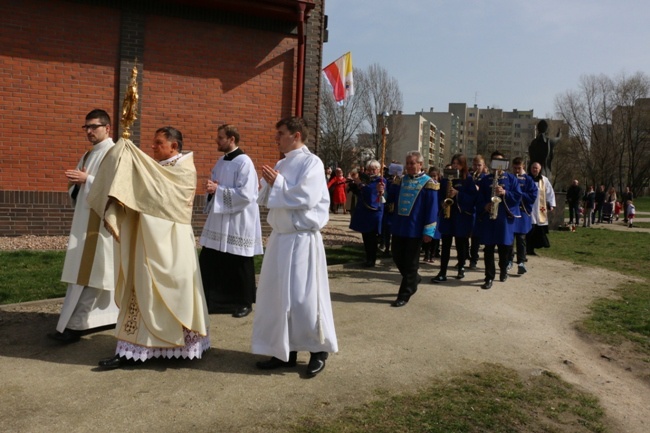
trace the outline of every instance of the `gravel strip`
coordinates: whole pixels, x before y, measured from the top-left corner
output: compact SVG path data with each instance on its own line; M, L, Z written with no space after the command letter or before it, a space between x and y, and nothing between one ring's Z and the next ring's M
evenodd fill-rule
M25 250L66 250L67 246L68 236L44 236L24 235L26 236L6 237L0 237L0 251ZM350 245L361 245L362 241L358 233L334 227L328 226L321 231L325 246Z

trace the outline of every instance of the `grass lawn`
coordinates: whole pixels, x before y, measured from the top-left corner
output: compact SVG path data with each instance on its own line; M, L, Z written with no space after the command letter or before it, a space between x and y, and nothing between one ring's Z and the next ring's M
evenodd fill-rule
M637 212L650 212L650 196L645 196L647 197L641 197L634 199L635 209L636 207Z
M573 432L607 432L602 422L604 414L596 399L579 391L550 372L543 372L539 375L523 378L513 371L498 365L484 364L480 369L443 380L436 380L424 385L424 389L418 392L392 396L383 396L376 401L357 408L348 408L336 420L324 422L320 420L308 419L303 420L291 430L295 433L363 433L423 432L432 433L469 432L503 433L510 432Z
M592 314L583 324L586 330L599 335L614 343L626 340L634 342L636 347L643 353L650 354L650 268L648 264L650 260L650 234L646 233L583 229L575 232L566 232L554 231L550 233L551 249L536 250L542 255L585 265L605 268L625 274L642 278L642 282L623 282L616 289L621 299L599 299L591 306Z
M66 284L60 281L65 255L65 251L39 251L20 250L16 251L0 251L0 304L9 304L61 297L65 295L66 289Z
M17 251L0 251L0 305L63 297L66 292L66 284L60 281L61 273L65 256L65 251L41 251L19 250ZM329 265L363 261L365 255L361 246L343 246L326 248L327 261ZM256 273L260 272L262 260L262 256L255 256L255 265Z

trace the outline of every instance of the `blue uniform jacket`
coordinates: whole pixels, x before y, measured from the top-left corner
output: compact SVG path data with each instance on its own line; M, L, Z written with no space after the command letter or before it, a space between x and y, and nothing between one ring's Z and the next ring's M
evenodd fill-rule
M506 193L498 207L498 214L496 220L491 220L488 215L484 210L486 204L491 202L492 192L492 185L494 177L493 173L488 174L481 178L479 185L479 198L477 201L477 208L483 212L481 222L481 243L485 245L512 245L514 238L514 223L516 218L520 216L519 205L521 198L521 192L517 178L512 173L503 172L498 180L498 184L504 187Z
M360 185L359 191L357 195L357 203L349 225L350 229L363 233L373 233L371 232L381 233L382 219L384 208L380 195L377 190L377 185L383 179L378 176L374 176L364 185Z
M391 227L392 235L410 238L420 238L425 235L434 237L436 231L438 207L438 190L440 185L433 182L430 177L423 173L412 177L406 174L401 178L397 178L390 188L387 203L394 207L393 220ZM412 201L412 206L409 211L399 211L398 204L409 197ZM422 187L418 189L417 185L423 183Z
M478 193L474 183L470 176L465 179L456 179L452 180L452 186L458 193L453 199L453 203L451 207L450 219L444 218L444 203L447 193L447 187L449 180L445 178L441 181L440 188L438 194L439 213L438 218L438 231L444 236L468 237L471 235L473 228L476 198Z
M532 229L532 222L531 213L538 194L538 189L532 177L525 173L516 175L518 180L521 192L522 193L519 207L521 216L515 220L515 224L514 233L519 234L526 234Z

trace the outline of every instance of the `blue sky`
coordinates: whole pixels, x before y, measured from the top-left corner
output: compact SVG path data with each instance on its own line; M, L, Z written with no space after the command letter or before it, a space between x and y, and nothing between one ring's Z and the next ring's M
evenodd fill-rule
M352 52L354 67L364 68L376 62L398 80L404 97L404 112L409 113L433 107L435 111L446 111L450 102L476 103L480 108L497 107L508 111L534 109L536 117L554 117L554 96L579 88L580 75L606 75L613 78L623 74L630 76L639 71L650 76L650 3L646 0L557 0L539 1L517 0L325 0L325 12L329 17L329 39L324 48L323 67L348 51Z

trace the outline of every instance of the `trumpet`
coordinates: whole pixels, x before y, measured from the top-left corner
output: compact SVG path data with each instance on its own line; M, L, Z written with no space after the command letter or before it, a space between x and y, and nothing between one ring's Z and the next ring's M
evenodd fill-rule
M445 169L444 174L447 181L446 197L443 202L444 218L448 220L451 216L451 208L454 202L453 197L452 199L451 194L453 187L452 180L459 177L459 170L449 169Z
M491 205L492 203L490 214L490 219L493 220L497 219L498 215L498 210L499 204L503 201L497 194L497 189L499 185L498 182L500 175L501 177L502 171L500 170L495 170L492 184L491 195Z

